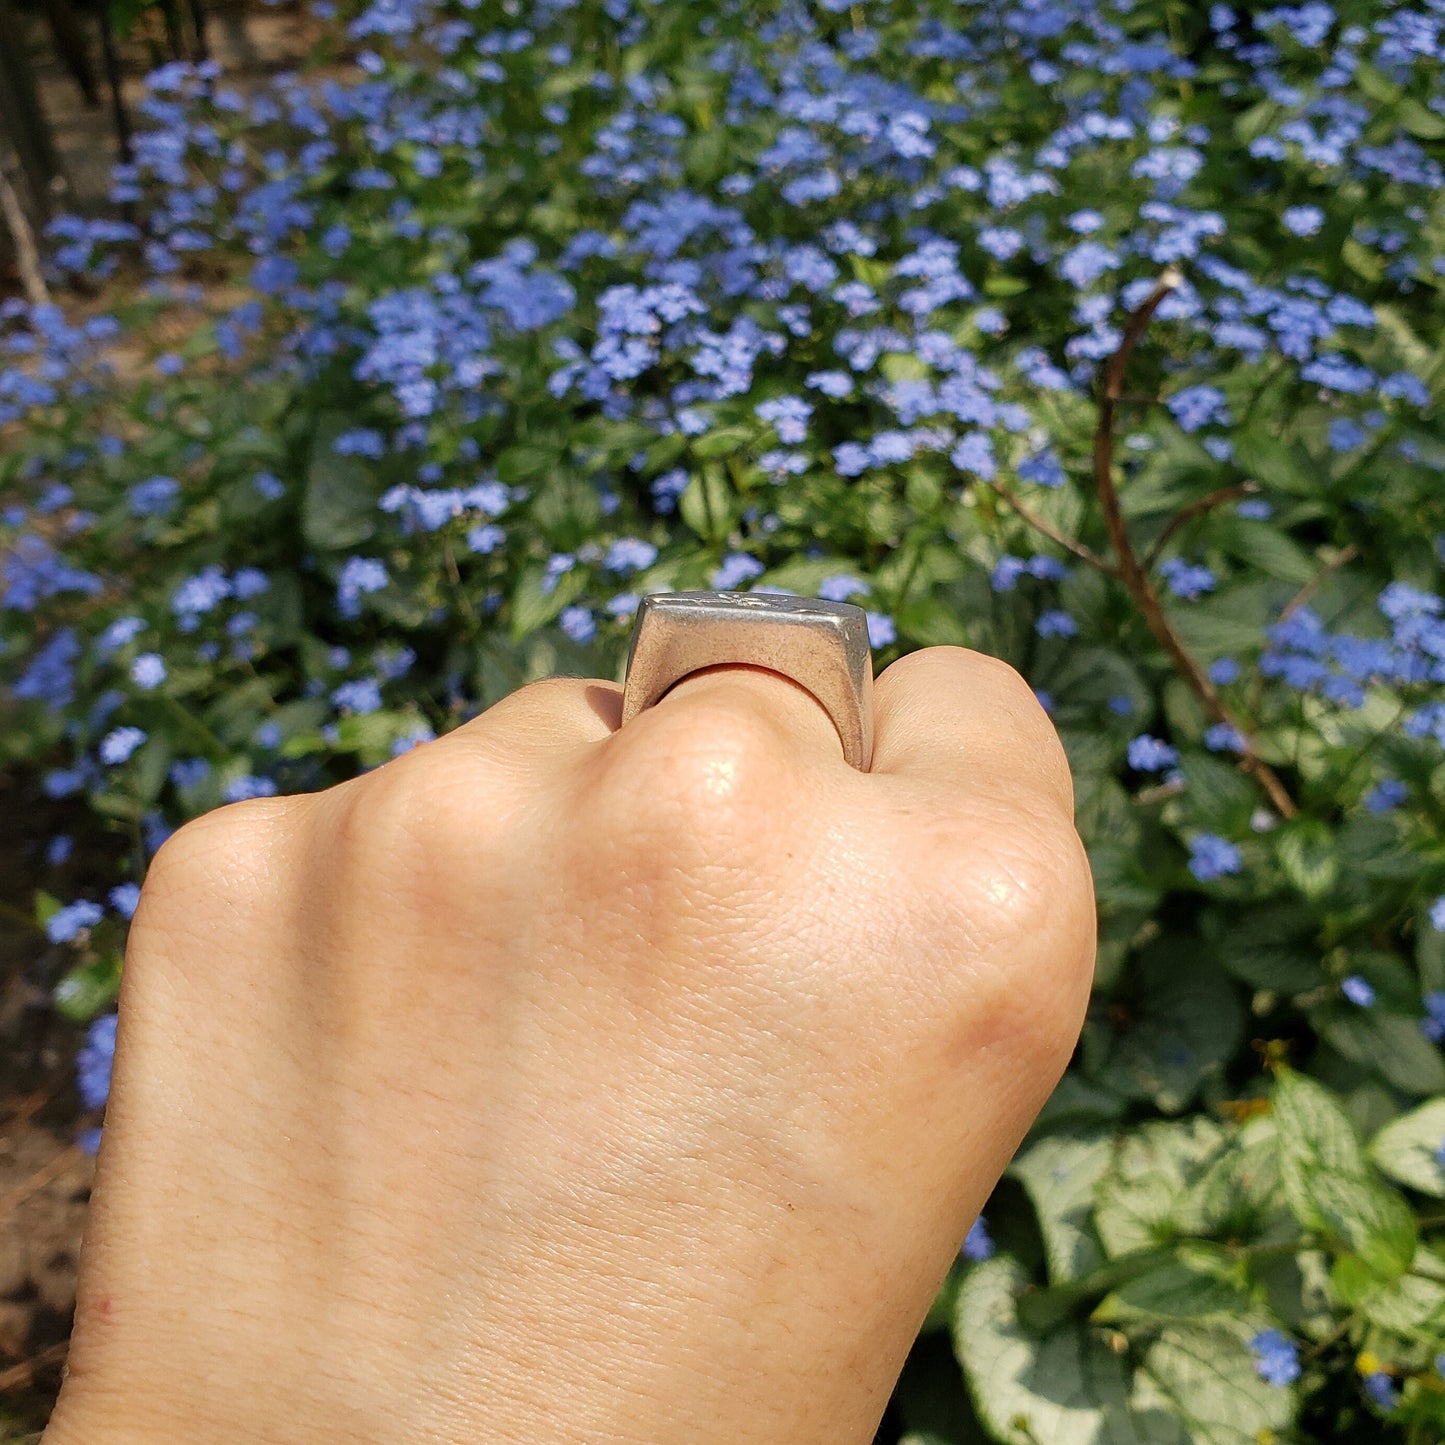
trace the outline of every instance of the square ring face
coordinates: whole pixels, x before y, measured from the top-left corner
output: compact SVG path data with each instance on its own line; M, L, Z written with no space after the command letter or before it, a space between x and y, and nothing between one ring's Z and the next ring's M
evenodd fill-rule
M652 595L641 600L629 650L623 709L624 725L684 677L709 666L744 664L779 672L811 692L835 722L847 761L866 771L872 752L872 666L865 612L855 605L771 593L685 592Z

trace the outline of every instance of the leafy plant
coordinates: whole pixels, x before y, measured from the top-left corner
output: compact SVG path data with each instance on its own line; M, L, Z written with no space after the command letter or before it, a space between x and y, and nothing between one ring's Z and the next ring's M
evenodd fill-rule
M116 865L117 892L42 905L41 924L76 957L56 999L81 1018L105 1009L145 860L173 825L230 799L328 785L445 729L528 679L557 670L618 675L638 594L684 586L771 587L862 602L880 663L916 646L959 643L1006 657L1034 684L1068 747L1097 888L1102 940L1096 998L1076 1060L948 1280L895 1403L919 1439L1016 1442L1432 1441L1444 1435L1445 961L1445 602L1441 602L1445 272L1441 16L1427 6L1185 7L1159 0L792 7L542 0L528 8L385 0L349 19L356 69L240 96L208 65L153 74L134 165L118 172L117 200L143 207L147 223L57 222L55 271L110 276L117 320L6 303L0 421L9 427L0 640L9 673L0 748L51 796L82 798Z

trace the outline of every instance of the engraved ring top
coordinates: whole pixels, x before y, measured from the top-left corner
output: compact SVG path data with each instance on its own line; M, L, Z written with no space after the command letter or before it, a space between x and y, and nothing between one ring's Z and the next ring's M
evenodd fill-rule
M866 772L871 764L873 744L872 662L865 611L857 606L784 594L692 591L650 595L640 602L629 649L623 699L622 725L661 699L670 688L690 674L717 665L746 664L785 675L809 692L825 709L836 726L847 763Z

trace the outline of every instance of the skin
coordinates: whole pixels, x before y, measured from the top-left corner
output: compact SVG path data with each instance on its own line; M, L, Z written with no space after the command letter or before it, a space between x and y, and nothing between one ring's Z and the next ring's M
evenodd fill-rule
M687 1442L868 1444L928 1304L971 1223L1070 1057L1091 985L1095 931L1089 871L1073 825L1071 778L1055 732L1025 683L1006 665L959 648L931 648L895 662L877 681L874 769L853 771L820 705L789 680L751 667L710 668L620 730L620 689L608 682L556 678L521 689L457 732L325 793L227 806L181 829L152 863L126 957L114 1078L86 1243L69 1374L44 1445L210 1442Z

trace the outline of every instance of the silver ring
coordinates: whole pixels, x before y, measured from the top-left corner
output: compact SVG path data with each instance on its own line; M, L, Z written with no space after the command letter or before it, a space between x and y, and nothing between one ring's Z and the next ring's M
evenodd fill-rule
M681 679L711 665L746 664L781 673L811 693L827 712L837 728L846 762L865 772L871 766L874 728L872 662L865 611L855 605L770 593L693 591L655 594L641 599L631 638L624 685L622 725L659 700Z

